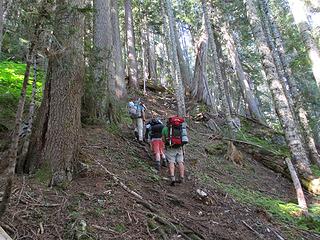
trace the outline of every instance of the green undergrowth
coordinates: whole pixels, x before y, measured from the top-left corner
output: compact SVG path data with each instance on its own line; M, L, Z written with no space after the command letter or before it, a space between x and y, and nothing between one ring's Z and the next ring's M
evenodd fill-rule
M319 167L315 165L311 165L311 169L314 176L319 177L320 177L320 168Z
M14 118L20 95L26 66L24 63L18 63L10 61L2 61L0 64L0 124L10 128L9 124ZM37 83L37 90L36 101L39 102L41 97L42 91L41 92L42 86L43 72L38 70ZM28 82L27 95L26 95L28 103L31 95L32 89L33 73L33 69L30 69L30 78Z
M242 203L262 208L264 209L274 217L279 220L286 223L292 224L299 228L307 230L311 230L320 233L320 207L318 204L310 205L308 207L310 215L308 217L300 216L299 217L300 209L297 203L291 202L286 202L282 200L268 196L259 192L247 189L238 185L227 184L219 182L215 180L211 177L207 175L203 175L202 178L204 181L214 185L231 195L233 198Z
M48 184L51 178L51 171L49 166L46 162L41 168L37 170L34 176L35 179L38 183L46 185Z
M236 135L237 140L238 140L254 144L255 145L260 147L258 148L264 149L276 155L283 156L290 156L289 150L287 146L284 141L284 139L281 133L267 128L262 126L256 127L255 127L247 121L243 120L241 120L241 125L242 124L241 128L237 133L237 137ZM277 138L278 139L281 143L277 142Z

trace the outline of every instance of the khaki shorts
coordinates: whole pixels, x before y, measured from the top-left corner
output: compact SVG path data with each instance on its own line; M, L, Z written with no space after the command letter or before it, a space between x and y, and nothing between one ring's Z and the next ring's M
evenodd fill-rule
M180 148L167 148L166 151L166 157L169 163L178 163L182 162L182 163L184 162L183 155L182 147L178 147Z

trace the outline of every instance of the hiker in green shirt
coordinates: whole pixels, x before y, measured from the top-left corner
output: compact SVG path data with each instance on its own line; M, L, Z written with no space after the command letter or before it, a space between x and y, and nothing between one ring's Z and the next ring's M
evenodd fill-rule
M170 125L168 120L167 126L163 128L162 133L163 142L165 143L166 147L166 152L165 152L169 166L169 174L171 182L169 185L174 186L176 182L178 183L183 183L184 181L184 174L185 170L184 161L183 151L182 144L181 145L177 144L172 145L171 143L170 145L171 139L174 137L170 137L170 132L172 132ZM179 179L180 180L176 181L175 174L175 164L178 164L179 174Z

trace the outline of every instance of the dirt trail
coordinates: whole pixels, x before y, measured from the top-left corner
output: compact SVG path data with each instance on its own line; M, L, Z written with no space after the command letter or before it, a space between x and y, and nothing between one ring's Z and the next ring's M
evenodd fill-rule
M251 160L249 155L245 160L245 167L240 168L225 160L222 153L215 156L207 154L205 147L213 143L206 134L209 130L201 123L190 122L190 143L186 148L186 162L187 176L186 183L173 187L169 186L166 169L162 167L160 176L154 172L152 157L147 146L142 146L135 141L132 131L125 126L119 131L90 126L84 128L80 159L90 167L79 173L79 177L61 189L49 189L44 185L39 183L39 175L34 178L17 177L17 187L14 191L8 214L2 222L9 234L17 239L207 239L282 239L320 239L317 235L278 224L271 216L261 209L239 203L219 187L219 183L227 184L236 182L243 187L261 191L285 200L294 199L294 189L287 180ZM174 112L163 107L165 102L170 110L174 102L169 98L157 99L153 98L146 102L149 110L153 110L163 117L167 111ZM140 195L143 200L123 189L104 168L113 174L132 191ZM208 194L207 198L201 199L196 192L199 188Z

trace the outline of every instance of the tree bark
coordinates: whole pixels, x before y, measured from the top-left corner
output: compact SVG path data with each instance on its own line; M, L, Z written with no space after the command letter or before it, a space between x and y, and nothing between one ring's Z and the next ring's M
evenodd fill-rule
M146 35L147 22L146 15L145 15L142 20L141 33L141 42L142 50L141 48L142 62L142 69L143 87L143 91L145 95L146 93L146 88L148 77L148 66L147 45L147 33Z
M276 23L271 13L270 9L266 0L261 0L262 10L265 15L266 23L270 29L273 35L275 44L274 49L274 53L277 54L276 58L279 58L279 68L282 68L281 73L282 71L283 78L288 84L290 93L287 94L292 98L293 110L295 116L299 123L301 128L301 134L303 138L309 153L312 162L320 167L320 158L316 148L314 138L308 121L307 114L303 105L303 100L301 94L299 93L297 83L295 79L292 75L292 72L285 54L285 52L281 35ZM287 86L284 82L282 86Z
M25 164L26 158L30 143L30 138L33 125L34 114L35 108L35 101L37 77L37 59L35 55L33 62L34 60L34 66L33 70L34 70L32 86L31 103L30 101L29 111L28 122L26 134L24 138L24 139L21 152L17 162L16 171L18 173L23 173L24 171Z
M133 88L134 89L138 89L138 67L136 54L135 47L135 39L133 23L132 9L131 0L125 0L125 23L126 35L127 51L128 61L129 81L129 86Z
M37 151L40 160L31 159L31 166L36 167L35 164L47 163L51 171L51 180L50 185L56 185L71 180L78 154L81 129L80 115L82 88L84 76L84 47L83 43L84 29L84 17L82 12L73 10L83 7L84 0L70 0L66 1L60 1L56 3L57 14L53 26L53 31L57 41L52 43L52 47L49 51L49 63L44 98L40 109L38 122L36 121L35 129L40 129L35 132L33 140L30 145L31 149L30 153Z
M171 4L171 0L165 0L166 8L168 17L169 29L169 33L168 33L170 37L172 50L172 66L173 68L172 73L174 73L173 77L174 81L175 92L178 108L178 114L181 116L185 117L186 115L186 111L184 95L184 87L182 83L181 73L178 61L177 50L175 35L174 21L172 8Z
M202 102L203 102L212 108L213 112L216 116L217 112L216 106L213 99L211 89L209 88L207 76L207 52L208 46L207 48L208 37L206 32L204 32L200 38L197 45L196 59L194 73L194 77L192 83L193 83L192 88L192 95L197 101Z
M251 117L261 122L263 122L263 118L261 112L259 108L258 102L252 90L251 90L247 74L244 72L240 59L237 48L236 47L233 35L228 31L228 23L224 22L221 29L225 40L227 44L227 48L229 56L230 56L230 60L237 75L241 91L243 96L245 100L248 105L249 112Z
M2 42L3 36L3 30L4 20L3 16L4 12L3 0L0 0L0 57L1 55Z
M211 46L213 52L214 64L215 73L217 81L218 81L219 87L221 91L222 101L221 100L222 105L222 109L224 112L226 116L227 122L229 127L230 135L234 136L234 131L235 131L234 127L230 110L228 107L228 102L226 94L224 85L224 81L222 77L222 75L219 58L218 59L218 54L216 45L213 33L209 19L207 7L207 4L205 0L201 0L203 13L205 22L206 30L208 34L209 46Z
M16 114L15 125L14 131L12 135L11 145L10 146L8 156L8 163L6 183L4 193L0 205L0 219L1 219L6 209L10 199L13 182L15 171L17 155L18 148L19 134L20 129L22 121L22 117L25 103L27 86L30 74L30 67L33 61L31 60L35 44L33 41L29 49L29 53L27 57L27 61L25 73L22 87L21 91L21 95L19 100L18 107Z
M115 87L114 92L117 99L125 99L127 95L126 85L125 82L124 65L122 59L122 51L120 34L119 19L118 1L116 0L112 0L111 3L111 24L113 28L113 47L114 51L115 81Z
M313 74L319 89L320 91L320 53L316 43L315 42L311 33L310 27L308 23L306 12L306 8L303 1L299 0L288 0L290 7L292 13L295 21L300 31L300 33L307 49L309 57L311 62Z
M246 6L248 18L250 22L252 28L259 52L261 55L262 63L266 72L267 77L267 81L271 92L277 114L283 127L287 143L289 147L292 157L296 162L298 169L300 175L311 175L310 164L306 154L305 150L299 137L292 113L291 113L288 101L285 95L281 84L277 76L276 71L276 67L273 61L272 55L263 32L262 25L257 13L257 9L253 0L243 0Z
M107 48L111 45L110 44L111 37L108 33L109 29L107 24L109 15L108 13L110 5L109 6L110 0L105 1L103 0L95 0L93 1L95 11L94 18L93 44L94 52L93 63L95 84L94 93L97 97L95 98L96 104L96 114L98 118L103 119L106 117L107 111L107 100L108 96L107 94L109 73L107 67L109 59L111 48Z
M175 39L177 47L177 53L178 59L181 75L182 81L184 85L185 90L186 89L190 88L191 79L191 75L189 71L189 66L188 66L184 56L182 48L180 42L179 37L176 26L174 24L175 28Z
M300 183L299 179L292 163L290 159L288 158L285 159L287 165L296 191L298 202L298 204L301 209L304 215L308 213L308 209L306 201L304 195L303 190Z
M151 41L151 36L149 28L147 21L147 19L145 19L146 21L145 29L146 39L145 45L146 49L145 49L147 56L147 63L148 75L148 79L150 79L156 86L158 83L158 81L156 71L155 57L153 51Z

